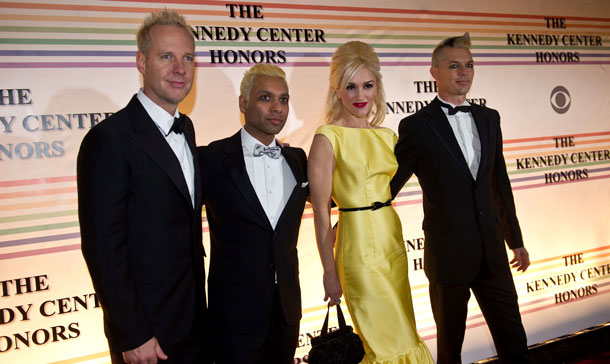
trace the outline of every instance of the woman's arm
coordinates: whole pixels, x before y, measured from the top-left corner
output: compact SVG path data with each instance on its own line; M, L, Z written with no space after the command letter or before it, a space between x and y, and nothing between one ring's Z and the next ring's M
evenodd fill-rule
M339 304L342 292L335 265L333 249L333 233L330 221L330 207L332 188L333 175L335 167L335 160L331 142L323 135L319 134L314 137L310 151L308 162L308 178L311 198L311 202L314 214L314 222L317 244L324 272L323 281L325 292L324 300L330 299L331 304Z

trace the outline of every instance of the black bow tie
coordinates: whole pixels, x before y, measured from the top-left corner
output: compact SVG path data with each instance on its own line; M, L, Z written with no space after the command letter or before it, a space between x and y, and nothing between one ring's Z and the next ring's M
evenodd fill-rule
M180 114L180 117L176 118L174 118L174 121L171 128L170 129L170 134L172 131L177 134L182 134L184 129L184 126L186 118L184 114Z
M465 112L467 113L471 111L471 107L466 105L454 107L439 100L438 100L441 106L448 109L448 113L449 115L453 115L457 113L458 111Z

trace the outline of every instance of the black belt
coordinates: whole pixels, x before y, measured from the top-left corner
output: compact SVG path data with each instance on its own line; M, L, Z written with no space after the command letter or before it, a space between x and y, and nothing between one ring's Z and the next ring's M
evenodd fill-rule
M349 208L339 208L339 211L344 212L360 211L367 210L373 210L373 211L387 206L391 206L392 204L392 200L390 199L385 202L383 202L375 201L372 205L363 207Z

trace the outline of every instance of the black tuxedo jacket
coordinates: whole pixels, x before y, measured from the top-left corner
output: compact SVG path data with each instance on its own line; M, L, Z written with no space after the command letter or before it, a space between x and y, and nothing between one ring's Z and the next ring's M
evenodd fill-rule
M202 318L205 314L204 273L201 214L201 183L192 122L187 118L184 132L194 157L195 173L195 207L193 207L186 183L178 160L156 125L134 95L126 107L91 129L83 139L77 161L77 177L82 250L104 313L105 328L111 351L118 352L134 349L155 335L164 346L186 339L196 318Z
M211 245L208 287L210 316L214 330L230 332L234 335L254 333L265 327L270 321L275 287L275 272L277 272L277 283L282 309L287 322L292 325L298 324L301 317L301 302L297 250L297 240L304 207L308 192L305 153L301 148L282 147L282 153L294 176L296 184L274 230L270 223L251 183L245 166L240 131L231 137L214 142L205 147L197 147L203 179L204 202L210 231Z
M432 282L451 284L467 284L477 275L483 254L492 272L498 269L506 269L508 262L504 242L512 249L523 246L522 236L516 215L513 197L502 151L502 139L499 114L494 110L478 105L472 105L471 110L480 138L481 148L481 158L476 181L472 176L449 122L440 107L440 102L436 99L416 113L403 119L399 126L399 138L395 150L399 167L391 183L392 196L396 196L404 184L414 172L417 176L423 192L424 221L422 226L425 235L424 268L428 279Z

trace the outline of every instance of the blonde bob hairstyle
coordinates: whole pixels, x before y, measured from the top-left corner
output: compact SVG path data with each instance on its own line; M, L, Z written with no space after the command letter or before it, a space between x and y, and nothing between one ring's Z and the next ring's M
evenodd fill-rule
M166 9L149 14L144 20L136 35L137 49L145 55L148 55L149 50L152 48L152 40L150 34L150 29L156 25L173 26L181 28L186 32L193 37L193 46L194 44L194 36L191 28L187 24L184 17L175 11Z
M247 100L249 99L250 92L253 86L254 81L257 76L263 76L278 77L282 79L286 82L286 75L284 71L279 67L271 64L260 63L253 66L245 72L240 85L240 96Z
M367 118L370 125L375 126L380 125L384 120L386 113L386 109L385 94L382 81L382 76L380 72L379 58L373 48L369 44L359 41L350 41L339 46L333 55L330 68L329 86L326 103L325 121L328 123L338 120L341 116L343 112L343 106L341 100L338 95L338 91L345 89L350 80L363 68L367 68L376 77L377 93L374 104Z

